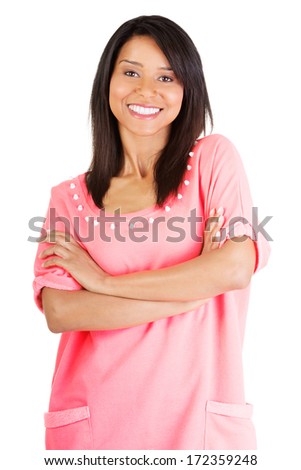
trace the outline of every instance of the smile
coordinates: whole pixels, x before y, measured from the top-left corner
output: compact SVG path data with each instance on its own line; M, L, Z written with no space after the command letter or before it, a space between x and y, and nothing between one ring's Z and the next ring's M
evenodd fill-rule
M136 114L146 116L152 116L158 114L161 110L160 108L154 107L145 107L140 105L130 104L128 107L130 110Z

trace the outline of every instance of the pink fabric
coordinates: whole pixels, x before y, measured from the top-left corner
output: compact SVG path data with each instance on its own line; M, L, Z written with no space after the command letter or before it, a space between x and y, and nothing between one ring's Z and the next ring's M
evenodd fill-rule
M76 422L81 421L90 417L89 408L87 407L78 407L80 408L71 409L63 411L60 411L45 413L44 418L45 428L54 428L71 424Z
M242 348L250 287L217 296L199 309L137 327L110 331L72 332L62 334L54 373L49 412L46 416L46 448L51 449L254 449L256 445L255 433L251 419L252 407L245 402L242 360ZM126 221L119 224L119 232L126 242L116 238L113 219L98 223L96 218L101 214L87 193L83 175L60 184L52 189L50 207L56 207L56 214L71 221L70 230L77 232L89 253L106 271L114 275L165 267L193 258L200 253L201 243L194 235L189 217L195 209L194 217L203 217L202 221L195 224L195 235L201 236L211 208L224 207L226 235L231 235L230 220L234 217L243 217L248 221L239 222L236 235L244 233L254 238L252 223L252 202L243 165L233 144L221 135L212 135L199 140L190 154L186 173L176 198L170 198L163 208L154 207L126 215ZM40 292L43 286L72 290L82 287L61 269L43 269L37 256L35 264L35 300L41 310ZM256 271L265 265L269 254L269 245L261 234L255 243L257 256ZM75 409L86 410L86 418L74 422ZM63 416L61 424L54 428L52 417ZM137 240L131 235L130 223L142 229L134 233ZM111 240L106 242L99 234L100 227ZM93 240L83 242L92 228L94 232ZM55 228L62 229L62 219ZM45 248L45 244L40 244L38 251ZM165 218L159 224L157 217ZM49 216L45 226L49 227Z

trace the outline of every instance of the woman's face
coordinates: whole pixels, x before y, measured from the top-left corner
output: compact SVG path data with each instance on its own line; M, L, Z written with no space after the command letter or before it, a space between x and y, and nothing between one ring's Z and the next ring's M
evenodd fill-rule
M167 138L171 124L180 112L183 98L183 86L176 77L166 57L153 39L148 36L134 36L123 45L116 60L115 67L111 78L109 98L111 110L119 123L119 129L122 136L125 132L139 136L159 136Z

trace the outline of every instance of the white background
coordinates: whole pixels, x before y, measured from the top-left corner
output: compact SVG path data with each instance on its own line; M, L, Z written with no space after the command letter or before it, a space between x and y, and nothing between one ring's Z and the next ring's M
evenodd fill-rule
M298 212L300 197L300 67L300 25L297 1L186 0L182 2L155 0L148 2L137 1L103 2L94 0L70 1L14 1L1 2L0 16L1 78L1 185L1 410L3 462L7 459L5 468L33 468L33 457L44 453L43 413L47 408L58 337L48 331L43 317L33 303L32 294L33 265L36 245L27 241L29 234L28 222L31 217L45 215L51 186L87 170L91 155L88 107L92 83L100 55L108 39L119 25L130 18L143 14L162 14L179 23L193 39L201 55L215 119L215 131L224 134L234 142L240 152L247 171L255 205L261 217L272 215L273 219L266 227L273 239L269 266L254 276L244 349L247 400L255 405L254 421L256 425L260 454L265 462L264 469L296 468L300 443L300 306L298 300L300 289L300 216Z

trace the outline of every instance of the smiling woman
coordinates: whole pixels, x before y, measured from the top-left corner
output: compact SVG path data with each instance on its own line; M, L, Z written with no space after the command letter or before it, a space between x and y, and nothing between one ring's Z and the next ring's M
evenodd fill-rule
M131 212L141 209L141 194L144 195L142 205L149 206L154 203L154 176L153 167L168 139L172 123L180 113L183 97L183 86L172 71L170 65L162 51L150 36L135 36L124 44L118 55L111 79L109 98L110 108L118 123L118 127L123 146L125 163L119 175L124 179L114 177L105 196L104 202L107 211L112 212L120 207L121 200L124 212ZM130 187L124 185L125 176ZM116 193L119 200L114 203ZM138 152L143 153L142 159Z
M213 122L200 56L189 36L171 20L158 16L142 16L125 22L111 37L100 60L92 89L91 108L93 139L93 158L88 171L53 188L44 229L49 230L39 246L35 264L35 302L44 313L50 330L62 334L54 374L49 410L45 415L46 449L253 449L257 446L251 418L252 406L245 401L242 359L242 347L251 279L254 272L266 264L269 251L267 240L252 227L252 202L242 162L234 145L221 135L205 135L207 117ZM179 237L170 237L169 230L178 231Z

